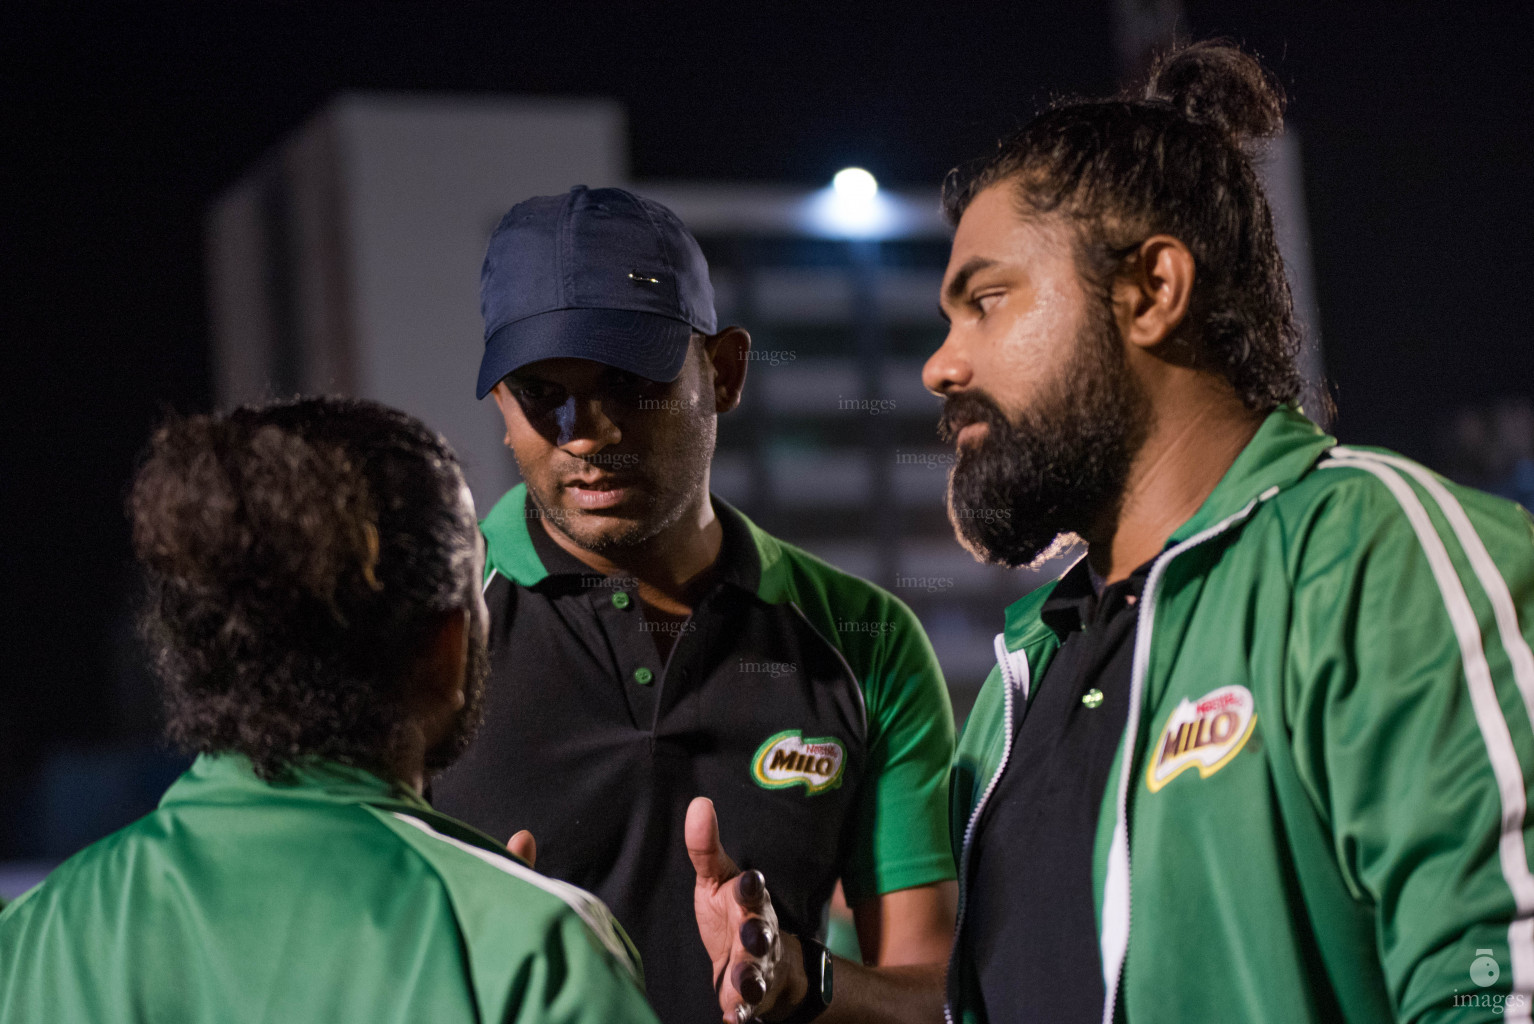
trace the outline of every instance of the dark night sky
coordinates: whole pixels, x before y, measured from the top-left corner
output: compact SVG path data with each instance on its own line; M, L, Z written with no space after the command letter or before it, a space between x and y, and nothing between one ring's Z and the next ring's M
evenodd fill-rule
M0 785L49 741L107 737L124 728L110 631L126 603L128 546L120 503L134 455L163 409L202 410L210 403L200 219L207 200L341 87L617 96L629 107L635 178L752 179L822 184L838 166L858 162L889 183L934 191L947 167L977 154L1054 91L1102 91L1115 85L1108 2L996 4L809 3L680 5L309 3L79 4L60 9L7 5L0 31L0 68L7 81L4 252L7 327L2 479L9 538L5 559L6 663L0 674ZM1291 122L1302 135L1323 338L1346 437L1428 456L1449 407L1534 391L1534 355L1520 287L1534 272L1534 219L1528 180L1533 163L1530 4L1337 2L1306 4L1189 2L1188 30L1243 39L1269 61L1291 94Z

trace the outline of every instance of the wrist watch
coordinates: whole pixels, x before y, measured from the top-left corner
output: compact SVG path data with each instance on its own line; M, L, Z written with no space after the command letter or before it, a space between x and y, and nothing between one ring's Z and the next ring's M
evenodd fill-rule
M820 1016L831 1004L833 995L833 981L832 958L826 947L818 941L802 936L798 938L801 949L803 967L807 982L806 994L787 1016L778 1019L777 1024L808 1024Z

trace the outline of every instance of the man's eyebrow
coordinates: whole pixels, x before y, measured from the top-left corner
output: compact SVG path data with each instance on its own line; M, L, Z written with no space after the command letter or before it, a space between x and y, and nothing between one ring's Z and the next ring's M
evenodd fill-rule
M958 271L945 289L945 296L949 302L955 302L964 292L970 279L980 271L996 265L996 261L982 257L974 257L965 263Z

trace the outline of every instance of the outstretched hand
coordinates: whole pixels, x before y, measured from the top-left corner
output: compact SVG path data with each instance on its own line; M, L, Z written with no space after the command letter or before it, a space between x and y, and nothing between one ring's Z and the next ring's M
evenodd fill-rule
M786 972L778 970L785 944L779 933L777 918L761 872L753 870L742 873L722 848L714 805L706 798L698 797L688 807L684 832L687 849L696 873L694 900L696 918L702 940L712 962L714 981L723 1020L727 1024L741 1024L772 1008L783 992Z

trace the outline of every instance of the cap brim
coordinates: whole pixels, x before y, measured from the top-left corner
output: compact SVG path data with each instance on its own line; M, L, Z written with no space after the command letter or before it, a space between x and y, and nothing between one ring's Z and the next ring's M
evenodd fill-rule
M570 308L533 315L499 327L487 340L478 378L477 397L482 399L508 374L531 363L550 358L578 358L599 362L655 381L670 382L679 376L694 328L684 322L653 313L611 309Z

